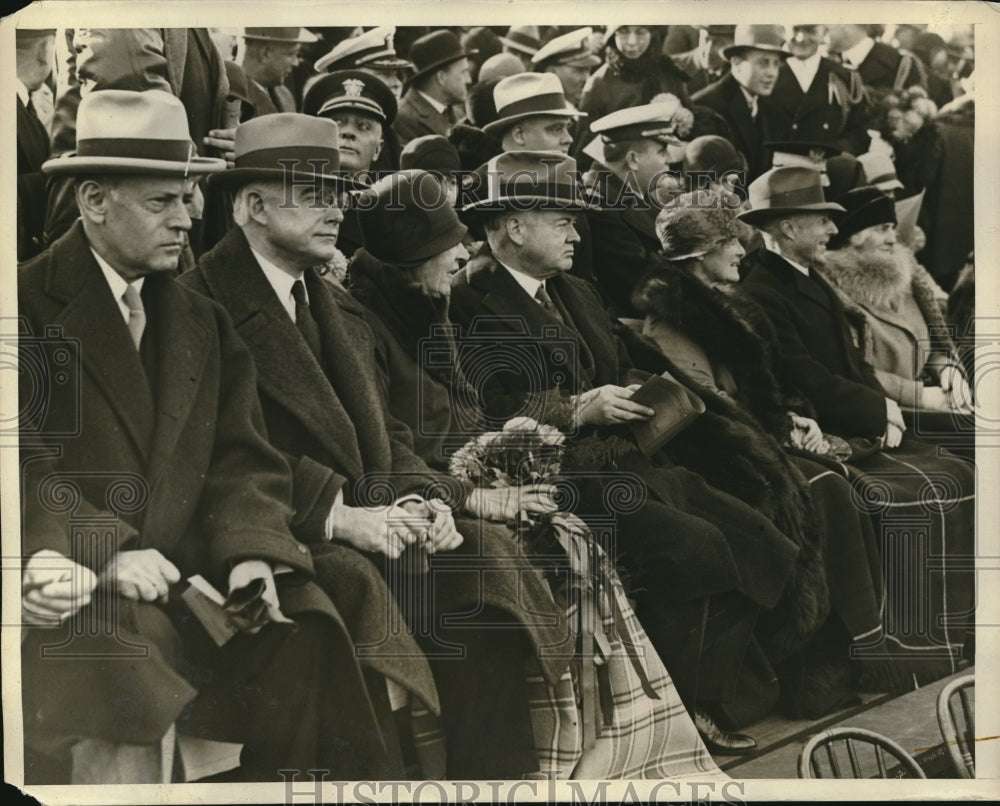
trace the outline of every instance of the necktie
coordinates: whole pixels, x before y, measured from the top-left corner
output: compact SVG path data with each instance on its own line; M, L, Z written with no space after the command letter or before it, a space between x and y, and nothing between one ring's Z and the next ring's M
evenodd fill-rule
M305 288L302 279L295 281L292 287L292 294L296 304L295 309L296 325L307 345L320 364L322 364L322 354L321 343L318 325L312 315L305 296Z
M756 119L758 112L758 100L756 95L751 97L749 103L749 107L750 115L752 119Z
M146 316L139 290L133 284L129 284L122 296L129 310L128 327L133 341L137 349L139 349L146 323Z
M565 324L565 321L546 290L544 284L538 286L538 290L536 291L535 298L547 312L555 318L561 323Z

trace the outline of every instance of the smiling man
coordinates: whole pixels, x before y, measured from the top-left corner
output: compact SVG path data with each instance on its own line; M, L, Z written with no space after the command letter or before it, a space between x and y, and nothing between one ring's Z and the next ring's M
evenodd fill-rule
M764 143L772 139L767 110L759 101L773 92L782 62L791 55L784 46L785 34L781 25L741 25L736 28L733 44L723 50L722 55L730 61L730 73L692 96L692 104L713 110L728 130L725 135L746 158L749 166L749 181L767 171L771 164L771 155Z

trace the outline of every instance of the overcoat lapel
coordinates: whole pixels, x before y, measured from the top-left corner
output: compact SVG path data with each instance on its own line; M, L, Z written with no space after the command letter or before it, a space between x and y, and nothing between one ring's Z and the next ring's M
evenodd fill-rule
M157 386L158 398L155 402L156 426L148 469L150 484L155 484L168 458L172 453L193 407L203 375L208 354L204 346L210 335L205 324L194 316L189 303L172 278L147 278L157 283L154 314L157 330L159 376Z
M140 456L146 463L154 428L154 407L149 384L136 382L136 378L145 378L145 370L116 302L86 240L81 222L77 221L72 230L53 246L45 289L50 296L66 304L53 323L63 328L62 337L77 340L82 366L106 398L111 409L122 421ZM81 405L89 405L83 399Z
M202 273L214 299L230 312L237 330L254 357L260 390L284 407L314 435L320 445L339 462L345 475L356 478L362 474L363 466L354 427L350 418L332 388L329 379L305 343L294 323L281 305L253 255L241 230L234 228L213 251L211 259L202 261ZM344 348L325 339L323 347L326 355L331 356ZM310 304L315 304L315 295L311 295Z

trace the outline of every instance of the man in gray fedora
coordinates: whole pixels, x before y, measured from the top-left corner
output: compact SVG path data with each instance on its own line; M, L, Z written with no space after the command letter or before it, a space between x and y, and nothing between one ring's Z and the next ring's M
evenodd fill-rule
M44 173L73 179L80 217L68 233L18 271L22 366L40 367L35 386L22 380L23 610L28 628L22 647L25 744L48 763L41 780L60 781L53 768L72 760L70 780L93 783L161 783L159 751L168 731L243 744L238 779L277 780L281 768L363 773L380 754L376 722L350 640L331 601L311 581L315 571L307 547L291 536L291 477L285 460L265 440L250 356L222 309L179 285L174 280L190 219L186 209L197 177L223 170L224 161L198 157L190 138L185 107L169 92L106 90L85 95L77 114L77 151L45 162ZM187 581L196 576L229 595L225 635L209 631L185 604ZM53 646L63 647L63 657L51 658ZM117 771L109 760L130 759Z

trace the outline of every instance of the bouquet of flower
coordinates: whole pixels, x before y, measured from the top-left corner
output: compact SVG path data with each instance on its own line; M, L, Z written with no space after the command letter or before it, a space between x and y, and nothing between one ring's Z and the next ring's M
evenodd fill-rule
M558 479L564 452L565 436L555 427L540 424L528 417L520 417L507 421L502 430L483 433L454 453L450 461L450 470L457 478L473 482L476 486L511 487L528 484L552 483Z

